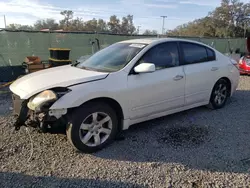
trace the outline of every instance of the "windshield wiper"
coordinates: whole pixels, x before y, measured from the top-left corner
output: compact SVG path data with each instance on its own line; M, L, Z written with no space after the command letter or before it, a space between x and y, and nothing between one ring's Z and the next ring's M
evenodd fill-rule
M87 70L96 70L85 66L82 66L80 67L79 68ZM80 61L76 60L73 64L72 62L72 66L76 67L79 63L82 63Z
M93 71L100 72L110 72L108 71L102 70L100 69L92 68L81 65L81 66L77 68ZM72 62L72 65L70 65L75 67L80 63L82 63L76 60L73 64Z
M95 70L95 69L84 66L79 67L86 70Z

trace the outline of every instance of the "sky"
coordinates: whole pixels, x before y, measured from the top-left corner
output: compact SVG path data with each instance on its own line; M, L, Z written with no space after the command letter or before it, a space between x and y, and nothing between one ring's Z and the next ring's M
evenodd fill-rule
M177 26L186 23L195 19L203 17L220 5L220 0L0 0L0 28L4 28L4 16L5 14L7 24L16 23L24 25L32 25L36 20L41 19L52 18L58 21L62 18L59 11L66 10L72 10L75 17L81 17L84 21L94 18L98 19L101 18L108 21L110 16L115 14L120 18L129 14L134 15L134 23L136 27L140 25L140 33L144 32L147 29L156 30L160 33L162 32L163 18L160 16L168 16L165 19L165 30L173 29ZM249 0L242 0L242 2L249 2Z

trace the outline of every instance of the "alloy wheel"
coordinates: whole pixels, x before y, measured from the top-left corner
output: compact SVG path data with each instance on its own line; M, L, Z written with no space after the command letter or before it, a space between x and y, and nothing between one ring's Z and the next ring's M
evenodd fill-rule
M227 87L226 85L221 83L221 85L220 83L216 89L215 88L214 95L215 93L214 102L218 105L220 105L224 103L227 97Z
M105 142L109 137L111 133L112 127L112 122L111 117L107 114L103 112L95 112L91 114L84 119L80 127L79 134L81 141L86 145L90 147L95 147Z

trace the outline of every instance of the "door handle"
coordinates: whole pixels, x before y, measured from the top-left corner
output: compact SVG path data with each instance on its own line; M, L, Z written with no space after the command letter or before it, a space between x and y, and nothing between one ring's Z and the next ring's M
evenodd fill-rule
M180 80L184 78L184 76L180 75L178 75L173 78L176 82L177 81Z
M215 71L219 69L218 67L213 67L212 66L211 71Z

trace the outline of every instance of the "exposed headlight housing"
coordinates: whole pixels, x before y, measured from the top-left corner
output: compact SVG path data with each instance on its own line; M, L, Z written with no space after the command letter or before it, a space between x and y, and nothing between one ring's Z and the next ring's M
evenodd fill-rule
M43 105L46 103L53 102L57 100L58 99L57 95L54 91L50 90L46 90L42 92L35 96L31 98L30 99L27 105L29 109L36 111Z

